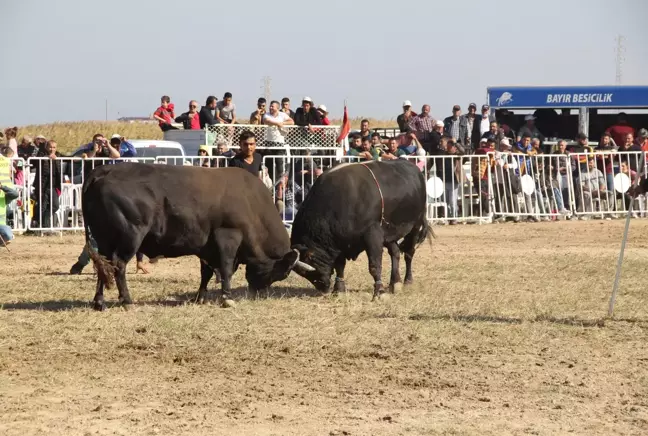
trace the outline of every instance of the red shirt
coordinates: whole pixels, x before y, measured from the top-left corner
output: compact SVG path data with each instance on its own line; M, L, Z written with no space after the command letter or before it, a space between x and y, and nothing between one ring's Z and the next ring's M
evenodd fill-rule
M324 117L321 119L322 125L328 125L326 126L330 125L330 121L329 121L328 117Z
M154 115L158 116L162 118L166 121L167 124L173 123L174 121L175 116L174 111L174 105L170 103L166 109L161 106L155 111ZM159 125L161 126L166 123L160 122L159 121Z
M634 134L634 130L630 125L623 123L625 124L616 124L610 127L605 131L611 135L617 146L620 146L625 143L625 136L629 133Z
M199 114L197 111L194 115L194 116L190 121L190 129L193 130L199 130L201 129L200 124L200 119Z

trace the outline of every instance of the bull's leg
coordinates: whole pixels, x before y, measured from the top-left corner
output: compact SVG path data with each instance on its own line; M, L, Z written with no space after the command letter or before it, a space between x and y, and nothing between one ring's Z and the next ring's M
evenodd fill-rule
M344 275L345 268L346 264L346 259L344 255L340 255L336 260L334 266L335 271L336 275L335 282L333 290L333 293L336 294L340 292L345 292L346 290Z
M218 248L220 261L221 285L222 292L220 302L223 307L232 307L235 305L230 295L231 289L231 280L234 271L236 256L243 238L242 233L236 229L228 229L222 228L214 231L214 240Z
M377 297L384 293L381 275L382 275L382 257L384 236L382 230L379 226L374 226L365 233L365 241L369 267L369 271L374 280L374 291L372 301Z
M126 307L132 304L132 299L131 299L126 280L126 263L120 260L114 263L116 264L115 275L115 281L118 289L119 295L119 299L120 303Z
M104 285L103 281L99 278L97 278L96 290L94 298L94 307L93 305L94 310L101 311L105 310L105 306L103 293L104 289Z
M410 233L406 235L403 241L400 246L400 249L403 251L405 260L406 268L405 279L404 284L409 285L413 283L412 268L412 262L416 249L416 241L418 238L420 231L421 230L415 227Z
M207 292L207 287L209 282L214 274L214 271L211 266L201 259L200 261L201 271L201 280L198 292L195 301L198 304L204 304Z
M388 252L391 258L391 275L390 280L389 291L392 293L400 292L402 290L402 286L400 274L399 270L400 254L400 250L396 241L387 244Z

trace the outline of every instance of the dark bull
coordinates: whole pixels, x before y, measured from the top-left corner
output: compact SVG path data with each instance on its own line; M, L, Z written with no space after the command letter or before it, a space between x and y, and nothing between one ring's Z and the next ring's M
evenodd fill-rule
M347 260L355 260L363 251L367 252L370 273L374 280L374 298L384 292L381 276L382 272L382 251L385 246L391 256L392 266L389 290L393 292L402 286L399 268L400 253L404 252L406 265L405 284L413 283L412 262L417 246L434 235L426 217L426 207L427 197L425 179L415 164L405 159L398 160L340 165L326 172L317 179L298 211L292 226L291 241L292 247L300 251L300 260L308 265L296 264L293 270L311 282L318 290L329 291L332 273L336 273L334 292L345 290L344 271Z
M116 282L122 304L132 304L126 281L126 265L138 251L152 259L160 257L169 258L194 255L201 259L201 281L196 301L204 301L208 283L216 271L220 273L222 284L221 304L230 306L231 277L241 263L246 265L246 278L250 289L257 292L287 277L295 265L307 266L298 261L298 252L290 248L289 238L268 191L261 181L248 172L238 168L213 169L209 168L132 163L102 166L92 171L84 182L82 198L83 212L86 233L90 232L97 243L98 252L91 251L98 277L94 305L99 310L104 308L103 290Z

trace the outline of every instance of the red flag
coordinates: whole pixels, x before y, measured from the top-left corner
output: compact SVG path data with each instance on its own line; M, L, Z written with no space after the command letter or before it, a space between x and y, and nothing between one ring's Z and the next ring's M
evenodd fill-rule
M341 129L340 134L337 139L336 143L340 143L345 139L349 132L351 128L350 123L348 117L348 113L346 104L345 102L343 121Z

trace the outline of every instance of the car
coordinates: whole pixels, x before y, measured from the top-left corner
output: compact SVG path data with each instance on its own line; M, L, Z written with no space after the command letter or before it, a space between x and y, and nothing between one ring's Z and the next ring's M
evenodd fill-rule
M127 139L135 148L137 152L137 158L145 158L144 162L150 162L151 158L155 159L161 156L168 156L177 157L177 159L167 159L167 164L178 165L191 165L191 161L183 159L186 156L184 148L179 142L162 140L132 139ZM82 164L79 162L64 161L62 167L62 173L71 179L74 184L82 184ZM75 150L69 157L81 158L85 151L86 145L82 145Z

